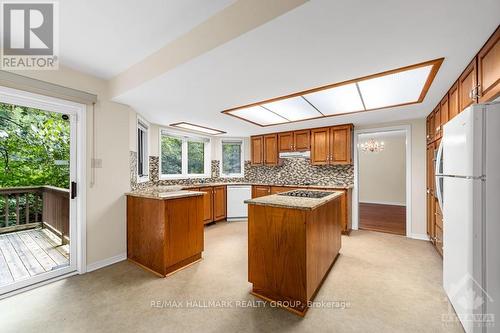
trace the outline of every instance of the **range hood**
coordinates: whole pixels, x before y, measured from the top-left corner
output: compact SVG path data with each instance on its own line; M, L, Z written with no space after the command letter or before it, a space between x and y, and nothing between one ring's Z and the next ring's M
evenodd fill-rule
M283 159L290 158L305 158L310 159L310 151L302 151L300 152L280 152L279 154L279 158Z

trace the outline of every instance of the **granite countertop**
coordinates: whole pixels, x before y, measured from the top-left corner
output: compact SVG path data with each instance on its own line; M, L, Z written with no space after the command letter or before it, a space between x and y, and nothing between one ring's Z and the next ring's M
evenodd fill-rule
M297 197L285 196L277 194L260 197L252 199L247 200L243 201L248 204L286 208L306 210L312 210L328 202L337 198L344 193L340 191L331 191L332 194L321 198L311 198Z
M161 186L159 187L152 187L140 190L138 190L126 193L127 196L132 196L137 197L154 199L161 200L165 200L205 195L203 192L185 190L179 186Z

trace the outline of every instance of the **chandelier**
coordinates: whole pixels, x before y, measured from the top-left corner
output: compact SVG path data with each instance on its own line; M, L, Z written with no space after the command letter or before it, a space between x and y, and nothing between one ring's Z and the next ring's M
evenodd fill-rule
M384 150L384 143L383 141L379 142L372 138L367 141L361 144L360 145L361 150L364 152L372 152L376 153L380 152Z

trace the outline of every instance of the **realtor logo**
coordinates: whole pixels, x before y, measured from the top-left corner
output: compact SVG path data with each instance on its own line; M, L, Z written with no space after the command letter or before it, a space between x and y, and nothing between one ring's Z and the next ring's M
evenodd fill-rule
M2 11L1 15L2 19L2 37L1 68L20 70L27 69L31 70L36 69L58 69L58 3L54 2L41 2L31 3L9 2L2 2L1 7Z

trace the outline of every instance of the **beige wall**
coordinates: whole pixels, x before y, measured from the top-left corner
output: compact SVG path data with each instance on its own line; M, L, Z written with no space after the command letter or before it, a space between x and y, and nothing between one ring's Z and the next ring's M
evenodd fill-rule
M405 151L406 139L404 131L395 133L381 133L374 135L360 135L358 142L363 143L373 138L380 142L384 142L385 146L384 150L376 153L372 152L363 152L360 148L358 153L359 169L359 202L399 205L405 205L406 189Z
M426 153L426 128L425 119L410 120L403 122L379 124L370 126L363 126L357 127L354 129L378 128L401 125L410 125L412 134L411 137L411 212L412 225L411 234L417 237L426 238L426 183L425 179L426 175L425 163Z
M96 107L95 131L96 135L96 157L102 159L102 168L96 170L96 182L93 188L89 186L91 173L90 162L92 123L91 112L87 113L87 159L86 164L87 186L86 210L87 220L87 265L116 256L126 254L126 202L124 193L130 190L129 171L129 152L131 142L129 139L131 128L130 120L135 113L127 106L110 101L106 81L66 68L62 67L57 71L23 71L18 74L92 93L98 96Z

